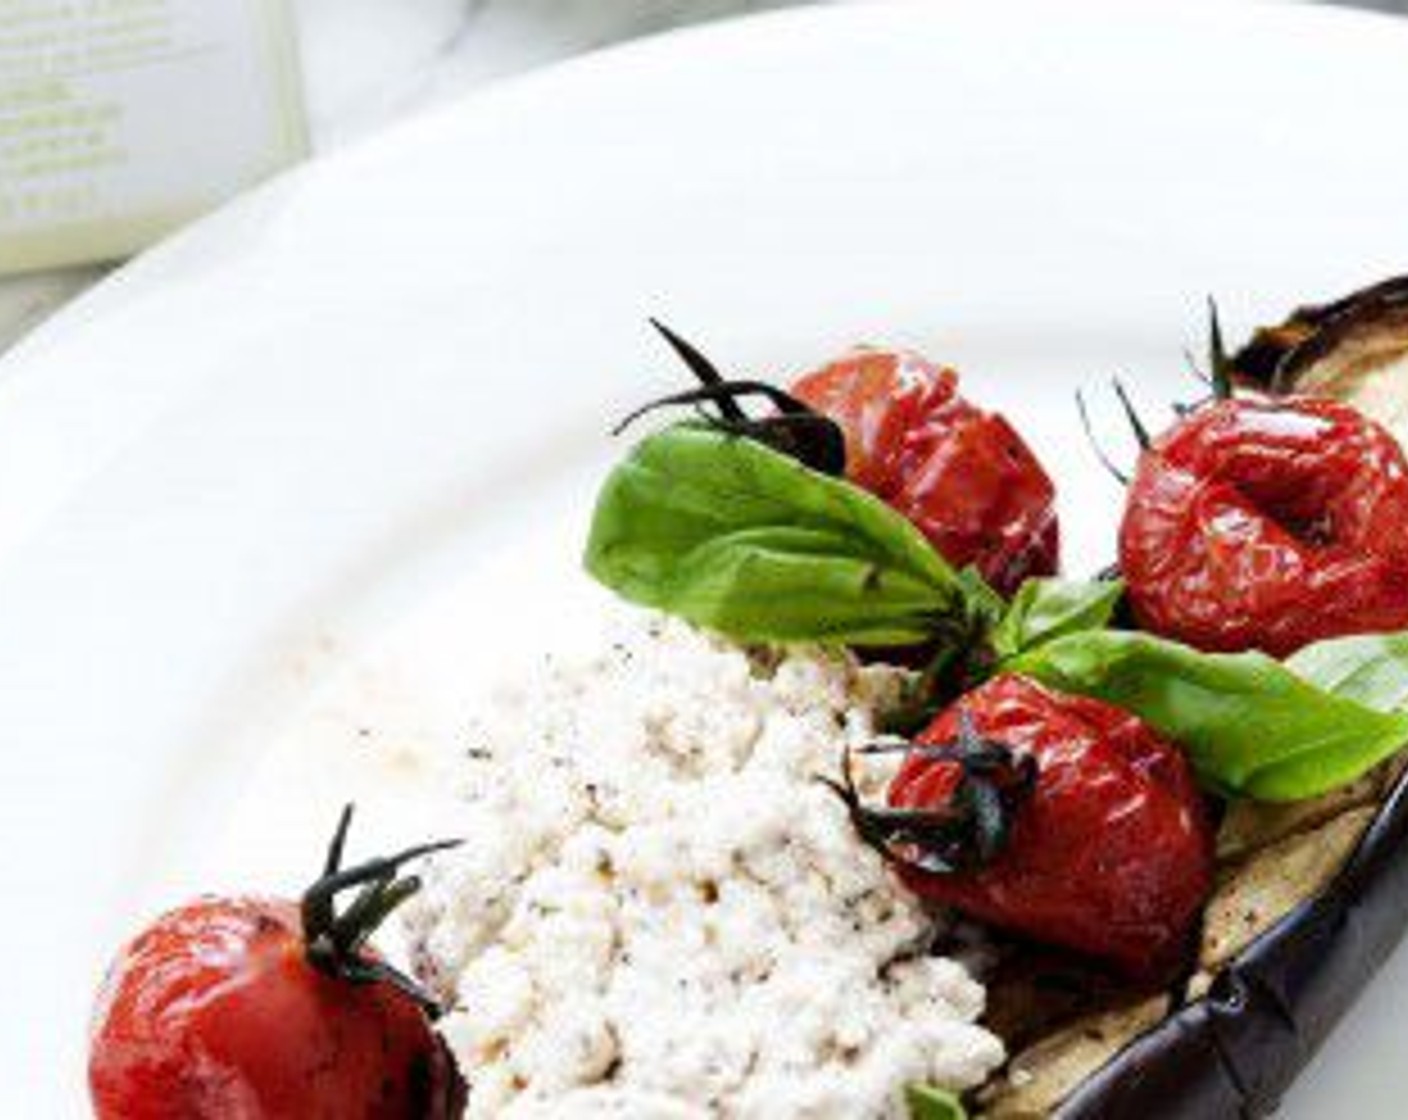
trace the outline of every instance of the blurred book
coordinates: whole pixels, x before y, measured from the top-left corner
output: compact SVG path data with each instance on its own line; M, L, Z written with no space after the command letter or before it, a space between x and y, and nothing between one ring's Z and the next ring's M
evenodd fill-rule
M0 274L123 258L301 157L307 146L293 22L285 0L0 0Z

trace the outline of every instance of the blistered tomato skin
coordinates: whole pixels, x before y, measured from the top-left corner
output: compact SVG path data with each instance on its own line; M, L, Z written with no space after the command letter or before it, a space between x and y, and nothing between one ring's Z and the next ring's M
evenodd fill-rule
M950 706L919 738L920 743L949 743L958 736L960 712L965 712L979 735L1035 757L1039 768L1035 788L1014 813L1007 844L992 862L977 870L941 875L903 866L900 873L917 894L999 928L1106 962L1129 978L1152 981L1166 978L1181 962L1212 884L1214 839L1207 812L1184 756L1133 715L1098 701L1055 693L1025 678L1009 674L996 677ZM889 802L896 806L920 808L945 804L960 778L958 763L910 756L890 787Z
M1212 652L1257 649L1282 657L1309 643L1335 636L1408 627L1408 462L1390 433L1346 404L1323 398L1237 398L1204 405L1182 420L1141 456L1120 532L1120 560L1135 615L1144 628Z
M209 899L166 915L127 946L106 980L93 1021L89 1075L91 1097L98 1120L430 1120L457 1115L457 1076L419 1007L386 984L355 986L319 973L305 963L299 910L290 903L264 899Z
M884 500L919 528L943 556L958 568L972 564L998 592L1009 596L1026 577L1054 574L1058 566L1059 536L1053 484L1032 452L1002 416L977 409L958 394L957 374L906 352L861 349L795 382L791 393L838 423L845 432L848 476L858 485Z

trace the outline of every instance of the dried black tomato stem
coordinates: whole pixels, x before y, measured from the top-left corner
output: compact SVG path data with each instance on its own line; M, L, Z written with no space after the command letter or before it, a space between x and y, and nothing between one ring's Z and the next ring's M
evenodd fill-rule
M721 412L727 407L738 413L737 418L730 416L718 421L722 425L741 431L762 422L769 422L792 417L831 422L815 413L805 404L784 391L765 382L750 380L727 380L664 396L650 401L627 414L612 430L612 435L619 435L638 419L657 409L674 406L709 403L719 406ZM740 411L737 400L750 396L760 396L769 400L782 416L767 417L762 421L752 420Z
M1112 386L1125 414L1126 418L1141 449L1148 450L1152 444L1152 440L1147 429L1134 406L1122 381L1118 378L1112 378Z
M1191 349L1185 346L1182 350L1182 354L1187 371L1194 378L1211 391L1214 387L1212 377L1203 371L1198 360L1194 355ZM1183 402L1173 402L1172 406L1178 415L1183 415L1192 410L1194 406Z
M716 416L700 408L700 415L711 427L729 434L755 440L824 474L844 476L846 460L844 434L837 424L788 392L761 380L727 380L700 351L658 320L650 319L652 325L700 383L700 387L664 396L633 410L612 431L618 435L642 416L664 407L711 405L718 410ZM739 401L751 397L765 398L775 411L771 414L754 418L745 412Z
M944 805L922 808L865 805L855 784L850 747L843 751L840 780L822 776L820 780L842 800L859 838L893 865L930 874L951 874L972 871L989 864L1007 845L1014 816L1035 788L1039 770L1034 756L978 735L967 713L960 713L958 737L947 743L930 745L907 742L874 744L860 749L865 754L903 752L908 757L954 762L960 767L960 778Z
M1219 400L1228 400L1234 396L1233 365L1226 348L1216 301L1210 294L1207 299L1209 316L1209 366L1214 397Z
M1088 442L1102 466L1120 484L1127 487L1131 481L1130 475L1115 465L1096 436L1083 393L1078 389L1075 394L1076 403L1082 426Z
M1228 355L1215 298L1208 296L1209 327L1208 356L1209 372L1205 374L1187 350L1184 354L1192 373L1209 387L1215 400L1230 400L1235 394L1234 360ZM1075 395L1080 419L1087 439L1102 466L1122 485L1129 486L1130 475L1116 466L1096 436L1083 393L1078 390ZM1111 378L1111 385L1140 449L1148 451L1152 444L1150 433L1140 417L1124 384L1119 378ZM1173 410L1180 419L1193 411L1198 406L1174 402Z
M1235 397L1236 385L1235 376L1236 362L1227 352L1218 309L1215 299L1210 294L1207 298L1209 323L1208 330L1207 361L1208 373L1201 368L1198 361L1186 347L1183 351L1184 359L1190 372L1211 391L1213 400L1227 400ZM1194 411L1202 401L1194 404L1175 402L1173 408L1180 417Z
M726 380L711 361L689 342L658 319L652 317L648 320L652 326L704 386L716 386L724 384ZM741 421L747 419L746 414L731 400L724 399L719 402L721 414L727 419Z
M1130 475L1116 466L1096 436L1084 395L1081 391L1077 389L1075 396L1078 412L1086 438L1101 464L1121 485L1128 486L1131 480ZM1111 385L1137 443L1142 451L1148 451L1152 445L1152 439L1146 426L1141 419L1123 382L1117 377L1111 379Z
M327 975L355 984L388 983L416 1001L432 1019L441 1011L436 1001L415 980L379 959L364 953L366 942L391 913L420 889L420 878L399 875L402 865L424 856L458 846L462 841L448 840L414 846L392 856L377 858L344 869L341 864L353 812L351 803L343 809L327 853L321 877L306 890L300 903L305 942L305 957L311 965ZM339 913L336 896L353 888L361 888L351 903Z

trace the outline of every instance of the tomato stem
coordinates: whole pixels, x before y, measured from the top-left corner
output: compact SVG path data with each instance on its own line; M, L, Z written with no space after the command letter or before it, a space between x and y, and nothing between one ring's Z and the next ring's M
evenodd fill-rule
M663 407L691 404L710 403L718 405L722 413L726 403L732 410L741 412L737 418L731 416L715 422L729 430L746 432L754 426L767 422L793 418L830 422L812 411L808 406L784 391L768 383L750 380L730 380L678 392L655 399L632 411L613 428L612 435L619 435L642 416ZM737 397L758 396L767 398L783 415L756 420L750 419L737 408Z
M1146 427L1139 416L1123 383L1119 378L1112 378L1112 385L1115 393L1120 403L1137 442L1142 450L1148 450L1152 444L1152 440Z
M1231 399L1234 394L1234 386L1232 376L1233 365L1226 349L1217 306L1214 298L1210 294L1207 298L1209 317L1209 365L1215 399L1224 400Z
M959 780L942 804L923 808L903 806L871 806L864 804L854 780L851 748L844 749L840 781L823 776L818 779L842 800L859 837L891 864L932 874L952 874L975 870L989 864L1006 845L1015 813L1033 792L1039 772L1035 757L1000 742L980 737L966 712L960 712L958 738L942 744L877 743L859 749L861 754L903 753L907 758L956 763L960 769Z
M447 840L415 845L391 856L375 858L350 867L341 866L354 808L350 803L343 809L327 852L322 875L303 893L301 911L307 961L325 974L353 983L387 982L412 998L434 1018L439 1012L438 1004L415 980L377 958L362 955L368 940L393 912L417 892L422 884L417 876L400 877L400 868L408 862L460 845L460 840ZM339 914L336 896L353 888L361 888L355 899Z
M1095 434L1083 392L1077 388L1075 395L1078 412L1087 441L1104 469L1123 486L1129 486L1132 477L1126 472L1116 466Z
M612 431L617 436L641 417L663 407L710 404L717 408L718 416L703 415L705 422L716 429L759 442L824 474L844 476L846 461L845 435L836 423L786 391L762 380L727 380L700 351L662 323L652 318L650 322L699 382L700 386L655 399L630 412ZM747 397L763 397L777 410L772 414L756 418L748 416L738 401Z
M698 349L658 319L652 317L648 320L652 326L704 386L722 385L725 379L714 364ZM730 401L720 401L720 411L728 420L741 421L746 419L746 415L739 406Z

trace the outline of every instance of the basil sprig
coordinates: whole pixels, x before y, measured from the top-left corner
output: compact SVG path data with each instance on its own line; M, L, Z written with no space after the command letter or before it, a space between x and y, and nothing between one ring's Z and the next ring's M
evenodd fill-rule
M1119 631L1089 631L1062 637L1019 654L1003 666L1061 690L1101 699L1135 714L1185 749L1202 783L1227 795L1274 801L1292 801L1315 797L1352 781L1408 744L1408 713L1397 709L1408 689L1408 635L1340 639L1307 647L1285 664L1261 653L1208 654L1148 634Z
M680 424L645 438L608 476L598 499L584 562L593 577L632 601L660 609L744 642L831 642L856 646L895 646L949 638L950 645L963 642L996 597L973 574L956 572L902 515L854 485L819 473L755 441L724 434L699 424Z

